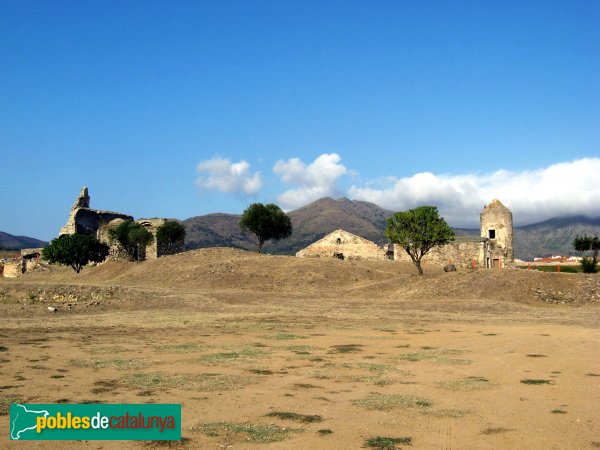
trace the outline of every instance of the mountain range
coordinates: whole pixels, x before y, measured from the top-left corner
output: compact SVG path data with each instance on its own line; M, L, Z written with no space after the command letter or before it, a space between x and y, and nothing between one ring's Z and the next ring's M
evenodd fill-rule
M388 242L384 232L386 221L393 213L372 203L361 201L353 201L345 198L337 199L326 197L288 213L292 221L293 233L289 238L276 242L267 242L263 251L275 254L292 254L333 231L340 228L380 244ZM524 260L560 254L569 255L574 253L572 243L575 236L584 234L600 236L600 218L591 218L583 216L574 216L551 219L538 223L514 228L514 241L515 257ZM256 240L253 235L241 231L238 224L241 216L233 214L210 214L202 216L193 217L183 221L187 232L186 249L217 246L229 246L246 249L256 249ZM479 235L479 229L454 228L456 235Z
M384 232L387 218L394 213L369 202L325 197L289 213L294 231L289 238L276 242L268 241L263 248L265 252L276 254L292 254L337 229L342 229L380 244L388 242ZM555 255L574 255L572 243L576 236L585 234L600 236L600 217L571 216L551 219L542 222L514 228L514 241L515 257L524 260ZM252 250L256 249L256 238L251 234L240 230L239 223L241 215L220 213L213 213L187 219L182 221L186 228L186 249L222 246ZM16 249L46 246L46 242L37 239L0 232L0 249ZM454 228L456 235L479 235L479 229Z
M5 250L18 250L22 248L36 248L45 247L49 243L34 238L23 236L16 236L0 231L0 249Z

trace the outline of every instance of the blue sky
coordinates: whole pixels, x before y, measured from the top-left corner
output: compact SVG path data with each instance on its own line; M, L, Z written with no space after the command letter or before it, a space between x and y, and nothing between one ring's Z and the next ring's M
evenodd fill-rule
M194 1L36 2L8 0L0 3L0 163L4 188L0 200L0 231L48 239L57 235L82 184L88 186L94 208L125 212L138 217L174 217L182 219L212 212L241 212L250 201L276 202L289 210L325 195L375 201L388 209L399 210L421 204L436 204L453 225L474 225L483 204L497 196L514 211L516 223L525 223L565 214L600 214L600 1L394 1L390 2L316 1Z

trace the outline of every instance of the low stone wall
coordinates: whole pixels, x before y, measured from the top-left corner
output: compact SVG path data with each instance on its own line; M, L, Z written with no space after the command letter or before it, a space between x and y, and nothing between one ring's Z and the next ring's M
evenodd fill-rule
M20 277L24 272L25 268L24 261L19 259L20 260L12 260L4 262L2 273L3 277L8 278L13 278Z
M21 257L39 255L41 256L43 248L26 248L20 250Z
M476 260L476 268L484 268L484 242L472 240L463 240L450 243L443 246L435 247L423 257L422 262L424 264L447 265L449 262L458 267L465 268L471 268L473 260ZM405 261L412 262L411 258L403 248L394 244L394 259L400 261Z

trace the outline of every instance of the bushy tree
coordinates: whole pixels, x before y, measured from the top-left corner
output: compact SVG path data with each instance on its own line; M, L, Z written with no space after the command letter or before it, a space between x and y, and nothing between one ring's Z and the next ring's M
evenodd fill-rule
M174 250L185 237L186 233L185 226L178 222L173 220L168 220L157 228L156 238L159 244L164 246L167 253L169 253Z
M268 240L277 240L289 237L292 232L292 228L291 219L276 204L271 204L253 203L246 208L243 213L240 222L241 229L251 231L258 239L258 252L260 253L264 243Z
M119 242L131 258L139 260L140 248L146 246L152 242L154 238L152 234L142 225L132 220L126 220L113 227L108 229L108 235L110 240Z
M50 263L71 266L78 274L83 267L90 262L101 262L105 259L109 252L109 247L92 236L80 234L75 234L71 235L63 235L53 240L47 247L42 250L42 257Z
M582 269L584 273L596 273L597 271L598 255L600 251L600 238L596 236L589 236L585 235L583 236L577 236L573 243L575 250L584 253L590 251L592 256L584 255L581 262Z
M433 247L447 244L454 239L454 232L442 217L439 216L437 208L433 206L422 206L403 212L398 212L388 219L385 232L390 241L401 246L409 255L417 268L420 275L422 275L421 261L424 255L428 253Z

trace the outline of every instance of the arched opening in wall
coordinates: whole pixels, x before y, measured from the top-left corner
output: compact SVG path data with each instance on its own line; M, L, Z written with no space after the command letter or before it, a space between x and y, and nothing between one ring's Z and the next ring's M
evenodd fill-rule
M341 245L342 241L341 242L341 238L337 238L336 243L337 245Z

